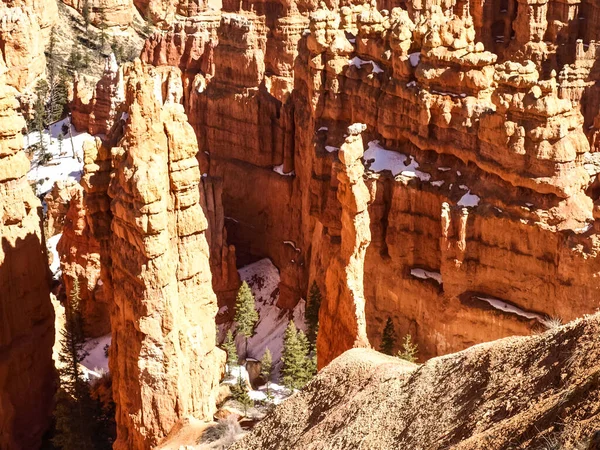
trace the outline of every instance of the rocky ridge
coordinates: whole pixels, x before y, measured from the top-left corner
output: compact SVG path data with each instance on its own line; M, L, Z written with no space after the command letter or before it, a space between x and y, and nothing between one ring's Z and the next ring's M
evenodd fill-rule
M592 450L597 448L600 419L598 407L598 349L596 337L600 323L596 314L538 336L505 339L475 346L459 353L433 359L419 366L366 349L354 349L345 353L325 368L301 391L281 405L249 434L231 448L235 450L316 449L446 449L540 449L555 448Z

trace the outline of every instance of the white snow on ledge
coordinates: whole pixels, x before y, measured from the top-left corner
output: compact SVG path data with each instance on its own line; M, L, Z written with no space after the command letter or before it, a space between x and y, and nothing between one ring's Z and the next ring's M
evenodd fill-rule
M339 150L339 147L329 146L331 145L326 145L325 148L326 151L330 153L334 152Z
M411 275L417 278L422 279L431 279L435 280L438 284L442 284L443 282L441 274L438 272L434 272L425 270L423 269L415 268L410 271Z
M532 319L536 320L545 326L547 324L547 320L542 316L536 313L526 311L516 306L507 303L501 300L493 298L485 297L474 297L487 303L494 308L501 311L517 315L528 319Z
M386 170L390 170L393 176L402 175L411 178L418 178L422 181L429 181L431 177L430 174L417 170L419 165L412 156L407 156L398 152L385 149L380 145L378 140L369 141L367 151L365 151L363 158L365 162L371 161L369 169L377 173Z
M376 62L369 60L364 60L356 56L355 57L349 60L348 62L350 66L354 66L360 69L362 65L369 64L371 64L373 69L373 73L383 73L384 71Z
M293 176L295 175L295 171L292 170L292 171L288 173L284 173L283 170L283 164L276 166L273 167L273 171L281 175L286 176Z
M474 207L478 206L480 199L480 197L471 193L470 189L469 191L462 196L458 203L458 206L469 207Z
M60 263L60 259L58 253L56 249L58 242L62 236L62 233L50 237L46 242L47 250L52 254L52 263L50 266L50 270L53 276L53 279L58 279L61 275Z

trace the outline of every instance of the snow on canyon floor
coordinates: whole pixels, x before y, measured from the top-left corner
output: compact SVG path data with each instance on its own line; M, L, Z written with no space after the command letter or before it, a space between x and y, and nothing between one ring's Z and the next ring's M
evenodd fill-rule
M42 152L38 145L40 141L39 132L32 132L25 136L24 141L25 147L34 149L31 161L31 166L27 179L36 184L36 195L41 196L50 191L56 181L71 179L75 181L80 181L83 168L83 145L85 141L93 138L89 133L78 133L66 118L60 121L50 125L48 130L44 130L41 137L46 146L47 161L43 160ZM62 144L59 137L63 130L63 126L68 131L63 135Z

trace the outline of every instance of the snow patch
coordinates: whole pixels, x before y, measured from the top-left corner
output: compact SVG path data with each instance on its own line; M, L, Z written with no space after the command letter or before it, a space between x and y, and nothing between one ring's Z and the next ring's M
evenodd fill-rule
M56 181L71 179L77 182L81 179L83 168L83 145L85 141L93 138L89 133L78 133L70 124L69 119L64 119L49 126L49 130L43 130L42 139L47 149L46 153L53 157L47 162L41 161L41 153L39 149L34 152L28 176L28 180L36 182L36 195L40 196L46 194L53 186ZM31 146L40 142L39 132L32 132L25 136L26 146ZM63 137L61 154L58 137L61 133L63 124L71 129L72 141L68 132Z
M255 298L255 305L260 317L256 325L254 335L248 339L248 356L260 360L264 354L267 347L271 350L274 366L274 379L277 379L281 363L280 359L282 353L284 332L292 318L298 329L305 330L304 315L305 303L302 299L292 311L278 308L280 274L269 258L265 258L249 265L243 267L238 270L241 279L247 282ZM244 356L245 350L245 338L241 335L237 335L235 341L239 356ZM220 325L220 336L224 337L228 330L236 331L233 321Z
M46 242L46 245L49 253L52 254L52 263L50 266L50 270L53 276L53 279L58 279L61 275L60 263L60 259L58 253L56 249L58 242L62 236L62 233L50 237Z
M431 183L432 185L437 187L441 187L445 182L444 180L441 180L437 181L432 181Z
M478 206L480 199L480 197L471 193L470 189L469 191L462 196L458 203L458 206L469 207L474 207Z
M405 85L408 87L416 87L417 84L416 81L411 81Z
M285 243L283 244L290 245L296 252L300 252L301 250L301 249L297 247L294 241L288 240L286 240L282 242Z
M362 65L369 64L371 64L373 69L372 68L373 73L383 73L384 71L377 63L371 60L364 60L356 56L348 61L348 62L350 66L354 66L360 69Z
M507 303L499 299L487 297L475 297L478 299L486 302L496 309L505 312L517 315L524 317L528 319L534 319L545 325L547 321L544 317L538 314L532 312L526 311L516 306Z
M417 268L415 268L410 271L411 275L417 278L422 279L431 279L435 280L438 284L442 284L443 283L441 274L438 272L428 271L423 269Z
M323 131L328 131L328 127L321 127L317 130L318 132Z
M444 172L449 171L452 169L449 167L440 167L436 170Z
M87 340L84 345L84 351L89 353L81 363L83 367L84 376L89 380L93 378L101 378L102 375L109 372L108 357L106 356L105 347L111 345L111 333L104 336Z
M275 166L273 167L273 171L281 175L286 176L294 176L295 174L295 173L292 169L292 171L288 173L284 173L283 169L284 165L282 163L281 165Z
M339 147L337 147L326 145L325 148L326 151L330 153L334 152L339 150Z
M409 60L412 67L416 67L419 64L421 56L420 52L416 52L409 55Z
M393 176L402 175L411 178L418 178L422 181L429 181L431 177L430 174L417 170L419 165L412 156L407 156L401 153L385 149L380 145L378 140L369 141L367 151L365 151L363 158L365 162L371 161L369 168L372 171L377 173L386 170L390 170Z

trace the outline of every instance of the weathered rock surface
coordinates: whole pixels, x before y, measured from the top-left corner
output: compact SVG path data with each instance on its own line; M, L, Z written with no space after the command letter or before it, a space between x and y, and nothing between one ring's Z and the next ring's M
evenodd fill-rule
M73 215L83 219L80 226L71 225L72 233L83 241L80 259L78 243L70 244L71 256L64 257L79 272L99 262L99 269L83 275L89 286L100 286L110 306L112 340L110 358L114 397L117 408L117 449L146 449L156 446L179 420L189 416L204 420L211 419L214 412L218 385L224 363L224 353L215 347L215 318L217 311L217 300L213 290L212 265L216 273L214 287L230 297L240 283L235 268L235 250L227 245L220 202L220 188L217 180L200 180L197 139L181 105L183 90L180 70L171 68L155 69L137 61L117 70L109 70L96 89L96 95L90 105L90 121L83 127L93 127L92 117L110 132L103 143L98 139L85 147L85 163L83 180L84 195L82 203L72 202ZM114 96L120 91L124 97Z
M218 27L213 16L188 18L147 42L143 59L158 66L173 65L183 69L184 105L198 138L202 171L223 180L223 204L228 236L241 260L269 256L281 271L280 306L291 307L305 294L310 281L316 280L327 299L338 298L326 291L342 282L326 282L326 273L343 246L342 204L338 198L337 170L340 144L349 123L366 123L364 165L371 238L364 260L365 321L369 340L376 347L388 315L400 335L412 334L424 358L459 350L473 344L514 334L528 334L557 317L568 320L596 310L599 244L594 204L599 191L596 179L599 166L584 132L594 122L597 72L593 25L586 26L596 9L584 1L575 21L572 4L524 2L503 11L500 2L408 2L406 11L389 4L387 14L368 5L326 6L313 4L278 6L265 2L234 3L227 1ZM354 331L319 346L320 366L354 342ZM321 317L321 327L333 330L338 317L328 299ZM565 45L547 44L551 32ZM599 135L593 127L587 136Z
M134 16L134 7L133 0L88 0L89 16L90 23L96 26L102 25L108 27L120 26L125 27L132 24ZM85 0L60 0L65 4L75 9L81 14L84 8Z
M51 423L55 377L52 350L54 339L54 314L49 295L49 274L41 225L41 205L29 185L26 176L29 169L29 162L23 150L23 140L21 132L26 122L18 112L17 91L6 83L0 75L0 284L2 292L0 298L0 448L10 450L21 450L39 448L43 434Z
M2 1L0 5L0 47L2 51L0 55L0 76L3 77L3 82L21 91L34 86L37 79L45 73L45 66L46 62L44 53L45 39L40 38L42 32L40 17L48 18L45 11L41 10L37 12L30 6L25 5L12 7L12 2ZM54 0L50 0L47 4L53 4L56 9ZM36 5L43 3L39 1Z
M594 449L598 444L591 445L600 423L598 404L598 367L600 355L596 337L600 329L600 318L595 315L537 336L506 339L476 346L459 353L432 359L421 367L365 349L350 350L325 367L308 386L281 405L251 432L231 448L236 450L315 449L444 449L498 449L573 448Z
M216 394L224 360L224 353L215 347L214 318L217 312L216 298L212 289L208 246L205 234L208 223L200 205L200 172L198 167L196 138L180 104L181 86L167 81L180 77L174 69L162 74L137 62L127 68L126 92L129 115L124 136L112 150L114 171L109 190L113 215L111 249L113 286L119 286L113 291L111 366L117 411L118 438L114 448L119 449L146 449L156 445L179 419L189 415L203 420L211 418L215 410ZM161 90L163 78L166 82Z

